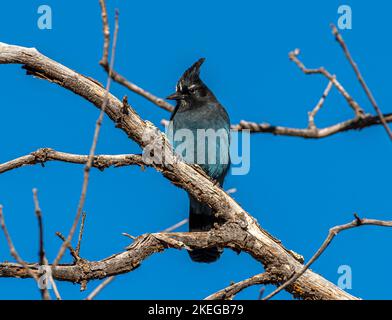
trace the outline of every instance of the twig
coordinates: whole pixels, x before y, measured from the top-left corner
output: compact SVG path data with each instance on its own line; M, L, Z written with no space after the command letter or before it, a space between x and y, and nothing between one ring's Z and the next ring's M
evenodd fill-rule
M44 239L43 229L42 212L40 208L38 199L37 190L35 187L33 190L33 198L35 210L35 213L38 221L39 233L39 262L40 266L47 266L48 262L46 258L44 247L44 242L43 237ZM45 285L40 288L42 299L46 300L50 300L50 296L46 285ZM50 275L50 279L46 281L54 282Z
M319 257L326 249L332 241L336 235L342 231L366 225L372 225L386 227L392 227L392 221L384 221L372 219L360 219L358 215L354 214L355 218L352 222L342 225L336 226L330 229L328 235L326 239L321 246L314 255L309 261L300 271L296 273L287 281L263 299L263 300L267 300L274 296L281 291L293 283L306 272L309 268Z
M186 218L184 219L170 227L169 227L162 231L163 232L171 232L179 228L187 223L188 223L188 219Z
M231 300L234 295L238 293L244 289L256 284L268 284L272 282L273 278L267 273L262 273L237 283L232 284L228 287L217 292L205 298L205 300L219 300L224 299Z
M44 265L45 261L44 241L43 238L43 227L42 216L42 212L40 208L38 199L37 190L35 187L33 190L33 197L35 209L35 213L38 221L39 231L39 261L40 265Z
M75 262L80 260L81 259L78 254L77 254L75 250L69 242L67 244L66 239L67 240L64 235L60 232L59 232L54 233L63 241L63 244L66 243L66 249L67 247L69 251Z
M343 96L346 100L350 107L354 110L356 117L362 118L366 115L363 110L359 105L349 94L344 88L334 75L330 74L325 68L321 67L317 69L310 69L306 68L304 64L297 58L300 53L300 49L296 49L289 53L289 58L302 70L304 74L308 75L315 74L320 74L325 76L328 80L332 82L337 89Z
M80 227L78 240L75 252L77 256L80 256L80 250L82 238L83 237L84 227L86 216L86 212L83 212L82 214L82 218Z
M6 239L11 254L18 263L23 266L29 276L32 278L39 284L39 279L36 273L33 272L27 264L19 255L13 243L10 235L6 226L3 213L3 207L4 206L0 205L0 225L2 229ZM40 289L41 294L43 299L48 300L50 300L50 297L48 291L44 289Z
M99 63L102 65L108 65L109 48L110 42L110 31L108 22L107 13L105 2L104 0L99 0L99 1L101 8L101 15L103 23L103 30L104 40L102 57Z
M57 300L62 300L61 296L57 287L57 285L54 279L53 278L52 273L50 276L50 281L52 285L53 290L55 294Z
M336 40L340 45L344 52L344 53L352 67L357 77L367 96L375 110L381 120L381 122L385 129L390 139L392 140L392 132L385 119L372 93L366 83L357 65L353 59L351 55L347 46L338 30L335 25L331 24L332 32Z
M22 265L30 276L31 277L37 281L38 281L38 278L36 274L30 269L25 261L20 257L15 248L5 223L3 212L3 207L4 206L0 205L0 225L6 238L11 255L13 256L18 263Z
M136 237L128 233L123 232L122 235L127 237L133 240L134 240L138 237Z
M110 276L110 277L106 279L94 289L86 299L87 300L91 300L95 298L107 285L115 279L115 276Z
M65 242L63 242L58 254L53 263L53 266L56 267L63 255L67 246L69 245L72 239L82 212L84 205L86 197L88 185L90 169L91 169L97 144L102 123L105 112L106 107L108 100L108 94L110 89L111 79L110 75L111 73L109 70L109 75L107 81L104 98L99 116L96 122L94 136L88 159L84 169L84 177L81 194L76 216L68 236ZM113 68L115 57L117 38L119 26L118 25L118 11L116 11L115 20L115 29L112 48L110 66L110 70Z
M314 129L316 128L314 120L315 117L318 112L322 107L329 93L332 88L333 82L331 81L329 81L327 86L323 93L322 97L320 99L317 104L312 111L308 113L308 120L309 118L308 127L310 129Z
M113 68L109 68L107 57L108 57L109 44L108 46L110 36L107 16L106 11L106 5L104 0L99 0L100 4L102 13L102 17L104 40L103 57L99 63L103 67L105 71L109 73L110 69L110 77L116 82L122 85L135 93L140 95L161 108L167 111L171 112L175 109L172 105L163 99L158 97L147 91L135 84L131 82L117 72ZM103 58L106 57L106 59Z

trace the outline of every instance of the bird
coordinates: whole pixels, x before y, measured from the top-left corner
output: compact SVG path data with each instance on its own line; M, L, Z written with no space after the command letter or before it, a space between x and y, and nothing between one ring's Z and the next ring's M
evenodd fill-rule
M182 145L182 149L186 149L180 155L185 162L199 165L206 174L211 177L216 184L222 187L230 166L230 122L228 113L212 92L200 78L200 68L206 58L201 58L185 71L177 83L175 93L167 97L168 100L175 100L176 104L170 118L169 127L171 131L172 143L174 150ZM199 201L188 193L190 202L189 211L189 232L210 231L217 221L213 209L206 204ZM211 263L219 259L224 249L216 247L201 249L188 250L191 260L197 262ZM185 139L174 139L180 133L191 133L191 135L184 134ZM209 133L215 136L211 140ZM205 132L205 136L197 134Z

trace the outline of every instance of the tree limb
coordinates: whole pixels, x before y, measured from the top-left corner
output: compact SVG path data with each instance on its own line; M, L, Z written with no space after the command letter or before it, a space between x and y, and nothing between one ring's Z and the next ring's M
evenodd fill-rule
M108 61L109 45L110 37L109 26L107 17L107 13L106 4L104 0L99 0L101 11L103 29L104 39L103 54L102 58L99 63L112 79L116 82L122 85L132 91L148 100L163 109L170 112L174 111L174 107L169 103L163 99L158 97L128 80L112 68L110 68Z
M230 197L220 188L197 166L187 164L173 155L172 148L164 135L152 123L142 120L130 105L128 114L122 113L123 103L110 93L106 96L108 100L105 113L133 140L143 148L154 142L158 141L162 143L162 158L166 160L162 163L150 164L176 185L186 190L193 196L213 208L217 215L226 221L231 221L240 235L240 239L235 239L235 245L239 245L264 265L264 269L282 282L286 281L294 272L303 268L298 255L283 247L281 243L260 227L256 220L246 212ZM44 56L34 49L0 43L0 64L8 63L23 64L28 73L35 76L57 84L79 95L92 103L100 109L105 95L105 90L94 81ZM286 289L295 296L310 299L355 299L355 298L312 271L308 270L293 285ZM111 272L121 273L126 272L139 265L140 261L134 258L130 250L108 258L102 261L88 265L88 276L103 277L112 275L100 271L108 269L108 263L112 266ZM81 271L80 266L62 266L53 270L54 277L77 281L86 277L85 271ZM165 248L159 240L153 240L147 236L143 240L151 245L141 246L136 255L149 255ZM232 246L234 234L230 232L223 238L216 239L215 243ZM203 244L189 241L195 238L195 232L178 241L189 240L185 244L190 247ZM128 261L119 268L113 262L123 262ZM10 268L2 268L3 273ZM223 244L222 239L226 240ZM241 244L236 242L240 240Z
M94 134L88 158L84 168L84 172L82 188L80 197L75 218L74 217L73 223L66 239L61 246L53 264L55 266L59 263L67 247L72 239L81 216L87 194L90 172L94 158L95 151L96 149L105 111L108 101L108 94L110 90L111 80L109 71L109 77L108 75L105 91L105 95L100 108L101 110L95 126ZM115 20L115 29L113 41L112 48L110 63L110 69L112 69L114 64L117 40L118 30L119 29L118 22L118 11L116 11Z
M276 283L276 279L274 279L267 273L261 273L245 280L232 284L226 288L223 289L205 298L205 300L231 300L236 294L245 289L251 286L259 284L265 284Z
M23 166L30 165L41 164L42 166L49 161L59 161L77 164L86 164L88 159L88 155L81 155L61 152L48 148L41 148L36 151L24 156L11 160L0 165L0 174ZM95 155L91 166L100 169L98 170L103 170L112 166L117 167L132 165L144 166L146 165L143 160L141 155L129 154L125 154L121 155Z
M392 132L385 119L372 93L366 83L357 65L354 61L351 55L347 46L338 30L335 25L331 25L333 35L334 35L336 40L340 45L343 50L345 55L347 59L351 65L358 79L368 98L379 117L390 139L392 140Z
M326 239L321 246L314 255L309 261L303 268L302 270L295 274L294 274L292 278L287 281L263 299L263 300L267 300L271 298L284 289L288 286L295 282L304 272L309 269L311 265L315 262L326 249L332 241L337 234L343 231L362 226L369 225L387 227L392 227L392 221L384 221L372 219L360 219L358 215L354 214L355 218L352 222L342 225L336 226L330 229L328 235Z
M250 130L251 133L269 133L275 135L283 136L300 137L310 139L318 139L328 137L338 133L340 133L352 130L359 130L376 125L380 125L381 121L379 116L374 116L367 114L360 118L358 117L345 121L323 128L304 128L302 129L278 126L274 126L267 123L259 123L243 121L236 125L232 125L231 129L235 131L241 131L245 129ZM386 122L392 122L392 113L382 115Z
M93 300L108 284L112 282L115 278L116 277L112 276L106 279L100 284L91 292L86 299L87 300Z
M300 128L292 128L272 125L267 123L259 123L243 120L238 124L232 124L231 129L235 131L249 130L250 133L269 133L275 135L298 137L313 139L325 138L334 134L351 130L360 130L372 126L392 122L392 114L382 114L378 112L378 116L374 116L364 113L363 109L358 104L345 89L339 81L323 67L316 69L307 69L304 65L298 58L300 51L297 49L289 53L289 58L306 74L322 74L333 84L346 100L349 105L355 112L355 118L323 128L316 128L314 124L314 117L323 104L326 97L331 88L329 84L318 104L313 111L309 113L309 127L304 129ZM175 109L171 104L140 87L131 82L111 68L111 76L113 80L150 101L156 105L167 111L171 112ZM101 8L104 39L103 57L99 64L109 73L109 67L107 58L108 54L110 34L106 10L106 5L104 0L99 0ZM162 122L165 126L168 120L163 120Z

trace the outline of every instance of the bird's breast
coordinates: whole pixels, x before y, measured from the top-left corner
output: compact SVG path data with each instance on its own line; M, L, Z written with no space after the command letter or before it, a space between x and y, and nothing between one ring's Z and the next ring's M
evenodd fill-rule
M229 122L226 111L220 106L205 106L193 109L189 109L183 112L177 112L172 122L172 144L176 153L180 155L186 162L199 164L207 174L216 179L218 179L226 174L230 162L229 151L230 136L229 127Z

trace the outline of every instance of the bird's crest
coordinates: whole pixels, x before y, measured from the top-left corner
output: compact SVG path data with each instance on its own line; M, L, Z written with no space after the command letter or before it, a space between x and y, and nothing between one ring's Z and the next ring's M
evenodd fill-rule
M200 77L200 68L203 63L205 60L205 58L200 58L199 60L194 63L191 67L187 69L179 80L177 84L177 86L176 90L178 91L182 91L183 89L199 82L201 82Z

